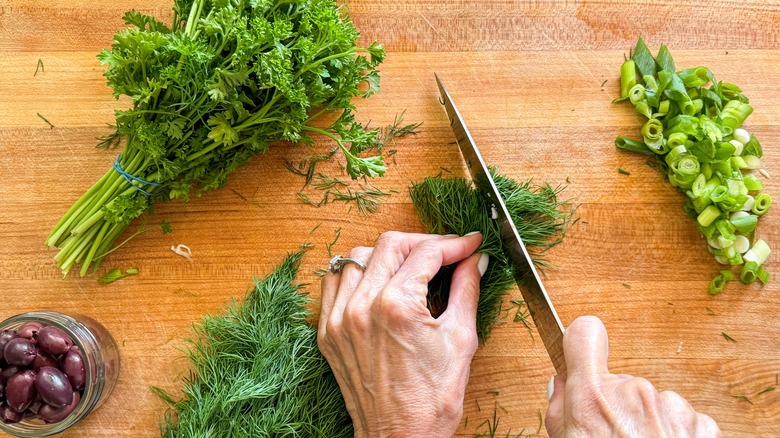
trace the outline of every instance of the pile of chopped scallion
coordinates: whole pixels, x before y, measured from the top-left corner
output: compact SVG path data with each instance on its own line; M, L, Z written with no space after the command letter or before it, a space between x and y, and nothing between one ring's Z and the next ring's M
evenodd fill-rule
M615 143L619 148L656 157L670 183L686 195L685 211L696 220L696 227L707 240L709 251L720 264L741 268L738 278L744 285L759 281L766 285L770 276L763 265L772 250L764 240L754 238L758 218L767 212L771 204L771 195L762 192L763 182L749 171L757 170L766 177L767 172L760 168L762 149L758 139L740 127L753 110L740 88L733 84L717 81L711 71L704 66L677 71L672 57L666 45L661 45L657 56L653 57L644 41L639 37L636 47L621 67L621 97L614 102L629 100L637 111L648 119L641 129L642 142L618 135ZM724 269L709 283L709 293L720 293L727 282L735 279L734 272Z

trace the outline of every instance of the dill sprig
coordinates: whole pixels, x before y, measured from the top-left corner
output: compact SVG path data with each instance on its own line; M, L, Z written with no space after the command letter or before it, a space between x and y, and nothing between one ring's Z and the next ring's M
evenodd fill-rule
M209 315L194 327L194 336L187 340L189 346L188 357L192 370L184 382L183 399L176 400L159 388L152 388L170 407L161 426L163 438L293 436L326 437L353 437L352 424L334 376L317 346L316 329L307 322L310 313L307 309L310 299L300 291L301 286L295 280L304 250L291 254L270 274L262 280L257 280L242 303L232 302L223 314Z
M474 231L480 231L483 236L483 242L477 251L487 253L490 257L488 268L481 280L477 317L477 330L480 339L483 343L500 317L503 299L508 289L515 284L514 269L505 252L505 248L500 236L498 224L491 217L491 202L484 197L467 181L461 178L445 178L440 175L426 178L410 187L411 200L424 226L432 233L462 235ZM546 266L547 262L540 257L542 253L562 241L576 209L569 201L557 198L564 186L534 185L532 181L520 182L500 175L492 168L494 179L520 235L538 266ZM448 266L442 268L429 284L428 306L434 316L438 316L445 310L454 266Z
M354 190L348 189L344 192L337 190L334 192L329 192L332 196L331 201L339 201L347 203L355 202L359 212L364 215L377 212L379 208L378 200L389 195L395 191L383 191L371 185L361 185L361 190ZM328 194L326 194L325 200Z

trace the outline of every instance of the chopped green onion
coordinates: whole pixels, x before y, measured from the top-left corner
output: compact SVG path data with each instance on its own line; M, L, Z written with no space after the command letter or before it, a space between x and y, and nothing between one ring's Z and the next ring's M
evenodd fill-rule
M712 295L716 295L721 292L725 286L727 282L733 280L734 277L732 272L727 270L723 270L716 276L711 280L708 286L708 292Z
M651 149L647 147L644 143L628 138L622 136L618 136L615 141L617 147L628 151L641 153L647 155L656 155L656 153Z
M635 84L630 90L628 94L629 99L631 103L635 105L646 98L645 89L644 85L639 84Z
M744 143L740 142L739 140L733 139L729 141L735 148L734 156L741 156L744 149Z
M668 136L667 141L667 145L671 148L673 148L681 145L685 145L688 135L682 132L674 132Z
M622 64L621 69L621 97L625 98L629 96L629 92L636 84L636 66L633 60L629 59Z
M744 155L743 158L748 169L753 170L758 169L761 165L760 159L758 156L752 155Z
M741 272L739 277L740 281L744 284L752 284L757 278L757 271L759 266L756 262L752 261L747 261L744 265Z
M743 176L743 182L748 191L757 191L763 189L763 182L751 174ZM739 158L738 156L733 158Z
M762 239L758 239L749 250L745 253L744 258L747 262L754 262L758 265L762 265L766 260L771 252L771 250L767 244Z
M749 133L744 129L742 128L738 128L734 130L733 135L734 140L738 141L744 145L745 144L746 144L750 141L751 137Z
M631 172L623 168L618 168L619 173L626 175L631 175Z
M749 139L745 144L744 142L745 148L744 146L743 154L754 155L760 158L763 154L762 147L757 139L754 135L750 135Z
M659 102L658 111L659 113L666 114L669 112L670 102L671 101L666 100Z
M743 157L739 156L733 156L732 158L731 156L731 161L732 167L734 167L738 169L745 169L748 167Z
M697 222L702 226L706 227L713 223L721 214L720 210L716 207L710 205L705 208L697 217Z
M763 266L759 266L757 273L758 280L763 284L767 284L770 278L770 274Z
M732 217L730 221L737 231L742 234L748 234L754 231L756 227L758 217L755 215L749 215L741 216L736 218Z
M771 196L766 193L759 193L755 198L751 210L754 213L759 216L761 216L767 212L771 205Z
M663 124L657 119L649 119L643 126L640 132L644 139L645 144L657 153L664 153L670 149L664 146L663 141Z
M753 108L749 104L741 102L738 100L730 100L723 108L721 114L721 118L723 126L729 128L732 130L739 128L748 116L753 112Z

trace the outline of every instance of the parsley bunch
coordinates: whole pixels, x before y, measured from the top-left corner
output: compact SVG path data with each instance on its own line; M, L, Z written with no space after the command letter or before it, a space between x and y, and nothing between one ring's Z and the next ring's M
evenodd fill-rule
M361 153L382 145L378 129L370 129L355 121L353 97L367 97L378 91L378 66L384 58L384 47L375 43L364 49L355 45L359 36L347 12L332 0L175 0L173 26L131 10L123 18L131 28L117 32L111 48L98 54L114 96L131 96L132 108L116 112L116 132L102 144L124 137L127 144L114 166L67 211L46 240L47 245L61 249L55 258L64 273L81 263L81 276L97 265L132 220L146 211L154 200L177 199L186 201L191 194L224 187L230 174L254 156L267 151L273 141L313 144L312 133L332 139L346 158L346 169L351 178L382 176L385 171L382 155L361 157ZM333 123L316 123L320 116L335 112L339 115Z

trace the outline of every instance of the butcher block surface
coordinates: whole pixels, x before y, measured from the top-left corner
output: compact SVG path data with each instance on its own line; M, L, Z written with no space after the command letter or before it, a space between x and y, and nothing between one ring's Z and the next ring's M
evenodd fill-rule
M371 245L383 231L423 231L407 193L409 184L441 172L465 177L448 122L438 100L434 71L443 79L487 161L515 179L568 185L562 195L578 206L577 221L561 244L545 255L551 264L542 277L565 326L581 315L598 315L610 334L610 370L646 377L660 389L680 392L696 410L714 417L726 436L780 437L780 389L756 394L777 382L780 371L780 298L777 278L765 286L730 283L721 295L709 296L706 284L720 269L682 208L684 198L641 156L616 150L613 139L620 134L636 137L643 119L627 104L610 104L619 94L619 67L640 35L654 52L666 42L679 68L707 65L719 79L740 85L755 110L744 126L762 141L765 191L780 197L780 108L777 91L780 80L780 2L772 0L693 2L600 1L350 0L350 13L366 44L375 39L386 45L387 59L381 66L381 93L358 102L357 119L382 127L403 111L406 122L423 122L418 134L398 140L386 175L371 182L392 194L374 215L362 215L349 204L305 205L297 195L304 182L284 166L332 146L323 140L310 147L279 144L235 173L223 190L210 192L187 203L159 203L149 223L170 222L174 232L165 235L157 228L136 237L108 257L95 277L62 276L43 240L66 209L109 168L118 151L95 148L96 138L109 133L115 110L128 107L128 99L113 100L95 55L110 44L125 11L132 8L170 21L170 1L157 0L78 1L0 0L0 320L25 311L44 309L89 315L105 324L121 348L122 370L112 398L64 437L157 437L166 406L150 389L151 384L177 395L188 369L181 350L194 322L245 294L253 277L264 276L289 252L308 242L316 245L305 256L299 278L315 300L321 295L315 269L328 265L328 245L342 229L333 253L346 253L354 246ZM459 436L483 433L498 419L497 437L507 432L546 435L539 423L547 408L547 383L554 371L538 335L513 320L514 310L509 310L473 360ZM773 209L759 221L758 235L775 247L780 241L780 215ZM138 267L140 274L106 286L95 280L108 269ZM192 248L192 263L170 251L170 247L182 243ZM777 277L776 253L765 266ZM136 220L121 241L142 225ZM46 69L35 74L39 59Z

